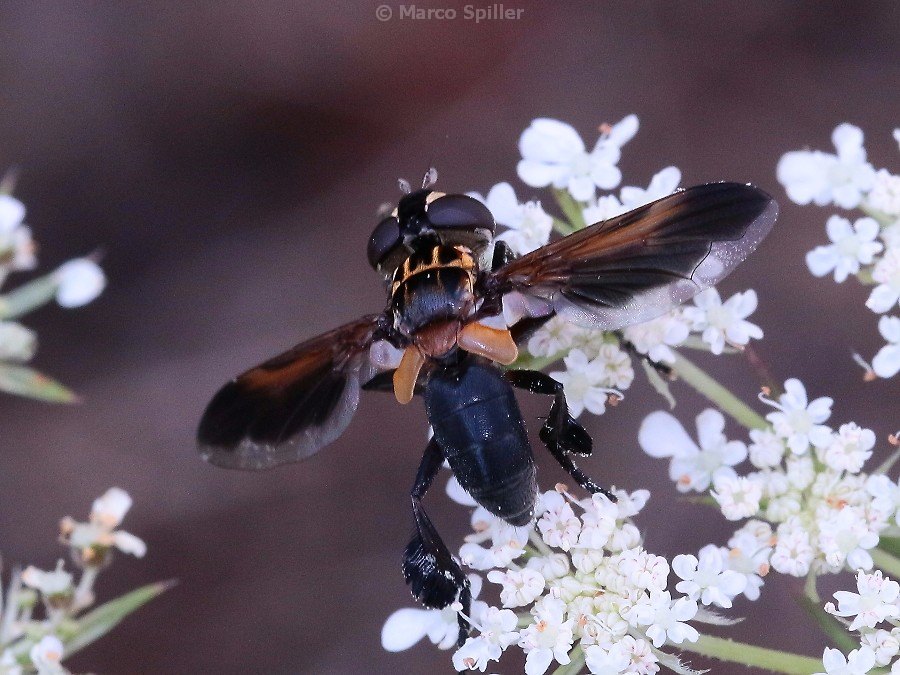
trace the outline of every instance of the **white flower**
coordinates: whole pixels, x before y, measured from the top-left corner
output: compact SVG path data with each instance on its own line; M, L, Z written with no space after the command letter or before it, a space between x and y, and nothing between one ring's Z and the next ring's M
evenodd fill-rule
M537 357L553 356L569 349L579 332L579 328L558 314L549 320L539 328L529 340L527 346L529 353Z
M382 646L386 651L395 652L403 651L410 648L426 636L440 649L445 650L455 647L459 633L458 614L451 604L442 609L403 608L391 613L382 628L381 637ZM477 598L482 588L482 579L477 574L468 575L472 599ZM488 611L487 604L477 600L472 603L472 616L480 618Z
M747 583L746 578L737 572L727 569L726 564L727 560L721 549L713 545L706 545L699 552L699 558L692 555L678 555L673 559L672 569L683 581L677 582L676 589L692 600L699 600L705 605L713 604L725 608L730 608L734 597L743 592Z
M571 416L577 418L584 410L599 415L604 413L607 400L610 395L621 395L619 392L606 386L608 380L606 364L600 359L588 360L584 352L579 349L574 349L563 359L567 371L555 371L549 373L552 378L563 384L567 403Z
M870 648L866 647L851 651L847 659L840 650L825 647L823 657L824 673L817 673L813 675L866 675L875 665L875 654Z
M80 551L82 561L87 565L100 564L107 549L115 547L125 553L140 557L146 554L146 544L136 536L127 532L115 529L120 523L132 504L130 496L121 488L112 488L94 502L88 523L75 522L71 517L64 518L60 525L62 535L69 545Z
M900 506L900 485L892 480L887 476L882 474L875 474L868 477L865 485L867 493L873 497L871 505L873 509L883 514L885 521L895 517Z
M654 175L647 189L631 186L624 186L620 192L621 201L626 211L631 210L649 203L673 193L678 187L681 180L681 172L676 166L670 166L663 169Z
M509 570L505 571L495 570L490 571L487 576L488 580L494 583L503 585L500 595L501 601L505 607L518 607L527 605L535 601L542 593L545 587L545 579L540 573L532 569L525 568L520 570Z
M886 248L900 248L900 221L898 221L893 224L887 226L882 229L880 236L885 245Z
M855 507L848 505L821 518L819 524L818 546L824 554L826 563L837 571L845 565L851 570L872 569L873 561L867 550L877 546L879 539L878 535L870 529L863 512Z
M608 649L597 645L587 646L584 650L586 664L590 673L597 675L617 675L626 671L631 661L630 654L618 643L613 643Z
M624 551L613 558L615 571L633 588L643 590L665 590L670 570L668 562L664 557L652 554L640 548Z
M579 502L585 511L581 516L582 526L578 542L580 546L595 550L600 550L606 546L617 527L617 520L620 516L620 504L614 504L603 494L594 494L590 498Z
M683 493L692 490L704 492L717 476L735 476L734 471L730 468L742 462L747 456L747 449L744 443L737 441L728 441L724 434L725 420L721 413L713 409L707 409L697 416L696 423L699 445L695 444L675 417L664 411L657 411L647 416L640 427L639 444L648 455L655 457L673 457L670 466L670 478L676 482L677 489Z
M785 381L784 387L785 393L780 396L777 403L769 399L761 397L764 402L778 410L778 412L770 413L766 417L773 425L775 433L787 440L788 447L796 454L805 454L811 442L815 447L824 447L831 439L831 428L821 424L830 417L833 399L826 397L820 397L809 403L804 385L798 379L792 378Z
M516 527L491 514L483 507L479 506L472 514L471 524L476 533L465 536L466 542L460 549L459 556L465 565L480 570L485 570L497 567L505 567L524 553L524 547L528 540L529 526ZM489 540L491 544L488 549L479 545Z
M101 268L91 260L83 258L69 261L58 268L55 273L58 286L56 294L56 300L62 307L73 308L87 304L96 298L102 291L106 284L106 278Z
M871 189L874 182L875 170L866 160L866 153L863 147L863 132L858 128L848 124L840 124L833 132L832 141L837 151L837 155L820 152L799 151L786 153L779 161L777 169L778 180L785 188L789 198L802 206L814 201L820 207L832 202L846 209L858 207L863 193Z
M602 382L607 386L622 389L629 388L634 378L634 372L630 357L617 344L604 343L596 351L595 362L602 364L603 370ZM601 336L603 332L597 331Z
M849 627L849 631L856 631L863 627L872 628L886 619L900 617L900 607L896 605L900 589L900 584L883 576L881 570L877 570L871 575L860 570L857 574L857 587L859 592L838 591L833 594L839 604L838 608L830 613L843 617L855 617Z
M861 470L864 463L871 457L873 448L876 440L874 432L868 429L864 429L851 422L840 427L838 433L833 436L829 445L817 450L817 456L829 467L837 471L846 471L852 473L857 473Z
M544 598L531 610L536 621L521 631L520 645L527 654L525 668L526 675L543 675L554 659L562 665L570 663L569 653L574 638L571 620L564 620L566 605L560 599Z
M582 215L585 222L590 225L605 221L628 211L627 207L623 205L615 195L603 195L588 204L582 211Z
M809 572L815 553L810 541L810 534L797 517L793 517L779 525L777 532L777 541L770 560L772 568L781 573L797 577L803 577Z
M9 648L0 653L0 674L5 675L23 675L23 669L21 665L19 665L16 657Z
M872 361L872 368L879 377L888 378L900 372L900 317L894 316L881 316L878 326L879 331L888 344L881 348Z
M515 253L523 255L543 246L548 242L553 226L553 218L545 212L538 201L518 202L514 190L510 184L503 182L492 187L485 198L476 193L469 193L469 195L484 202L493 215L497 223L509 229L497 235L497 239L506 241Z
M652 589L648 595L644 594L626 614L627 620L633 625L647 625L646 633L656 648L661 647L667 640L675 644L680 644L685 640L695 642L700 638L695 628L684 622L691 620L696 615L698 607L695 601L683 597L673 602L669 592Z
M900 216L900 176L893 175L885 169L881 169L876 175L873 187L867 196L866 200L869 207L890 216Z
M736 294L723 303L716 288L709 288L694 297L694 307L688 306L682 310L686 319L691 322L693 331L702 331L702 340L709 344L713 354L721 354L726 343L737 346L747 345L751 338L761 339L764 333L760 327L745 320L757 308L757 297L755 291L751 290Z
M21 579L24 584L39 591L45 596L51 596L67 594L72 591L73 576L64 570L64 560L59 560L54 571L49 572L41 570L33 566L29 566L21 573Z
M900 128L898 128L893 130L893 136L894 140L898 143L898 146L900 146Z
M897 304L900 299L900 247L889 248L875 266L872 273L873 280L878 284L871 292L865 304L868 308L877 313L885 313Z
M754 466L763 469L776 467L780 465L785 453L785 445L783 440L773 432L766 429L753 429L748 433L753 443L748 446L749 459Z
M25 207L22 202L7 194L0 194L0 268L11 270L24 270L33 269L36 265L35 251L36 247L32 239L30 228L24 225Z
M821 277L833 271L835 281L841 283L851 274L858 274L861 264L872 264L875 255L883 250L883 245L876 240L880 230L879 224L872 218L867 217L858 219L851 228L850 220L834 215L827 220L826 229L829 238L833 243L828 246L820 246L809 252L806 257L807 265L814 276Z
M542 499L544 511L537 523L538 528L545 543L549 546L567 551L577 543L581 528L581 522L575 515L571 507L562 495L555 492L551 492L544 495Z
M36 644L30 649L29 656L33 665L37 670L38 675L58 675L66 672L61 663L64 651L63 643L55 635L46 635Z
M36 334L31 330L14 321L0 321L0 360L25 362L32 358L36 349Z
M688 325L680 313L672 312L644 323L626 327L624 331L624 338L632 344L639 353L645 354L654 362L675 363L675 355L670 347L677 346L684 342L688 337L690 330Z
M876 665L883 666L888 665L891 661L900 651L900 638L892 631L890 632L882 628L872 632L864 632L861 636L861 640L862 646L868 647L874 651L876 658Z
M729 539L726 563L728 568L744 576L746 584L743 593L750 600L755 600L759 598L764 576L768 574L770 567L769 559L772 553L773 534L770 525L762 521L750 520Z
M718 475L714 481L714 488L710 493L718 503L725 518L729 520L738 520L755 515L759 510L759 503L762 496L762 488L758 482L750 478L725 475Z
M544 187L552 184L556 188L566 188L577 201L588 201L594 194L595 186L608 190L616 187L621 181L621 173L617 166L621 155L620 148L632 138L638 129L637 116L631 115L611 127L609 133L601 136L591 153L587 153L583 142L577 131L569 125L558 120L543 118L535 119L518 140L522 158L517 167L518 176L528 185L534 187Z
M453 655L453 664L457 671L477 669L483 672L486 668L489 661L498 660L506 648L517 641L520 634L515 630L518 620L514 612L490 607L482 616L480 622L480 636L468 638L463 646Z

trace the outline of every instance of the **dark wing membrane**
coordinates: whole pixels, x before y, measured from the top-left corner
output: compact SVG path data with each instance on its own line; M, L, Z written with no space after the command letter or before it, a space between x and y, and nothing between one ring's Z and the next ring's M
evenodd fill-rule
M653 319L721 280L752 252L773 226L779 209L770 196L753 186L734 183L713 183L685 189L612 219L597 223L515 260L495 272L486 282L486 294L520 293L544 303L543 315L556 312L582 326L611 330Z
M368 351L377 327L378 315L370 315L307 341L242 374L224 386L213 398L202 417L198 431L198 447L203 458L216 465L227 468L254 470L264 469L306 458L334 440L343 433L356 409L359 397L361 370L368 365Z

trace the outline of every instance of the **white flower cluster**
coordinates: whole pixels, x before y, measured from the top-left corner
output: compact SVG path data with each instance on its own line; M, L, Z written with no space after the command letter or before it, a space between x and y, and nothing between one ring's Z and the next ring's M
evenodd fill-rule
M880 570L870 574L860 570L856 576L857 592L841 591L833 593L838 607L830 602L826 604L825 611L840 618L850 632L858 632L860 647L853 650L845 657L841 650L826 648L823 655L824 672L815 675L864 675L877 667L884 668L890 666L890 673L900 672L900 618L900 584L884 576Z
M604 413L607 402L620 399L623 391L629 388L634 378L632 359L624 346L658 364L673 364L677 358L672 348L687 344L704 348L717 355L723 353L727 347L740 348L763 335L762 328L746 320L757 308L757 296L754 290L737 293L723 302L716 289L710 288L695 296L693 304L674 309L662 316L645 323L627 327L619 334L575 326L561 317L554 317L536 331L526 345L531 356L552 361L562 358L566 369L549 373L553 378L564 384L567 401L571 414L576 417L584 410L598 415Z
M93 587L102 565L109 562L108 551L112 546L141 557L147 551L144 542L127 532L114 531L132 504L130 496L119 488L112 488L94 502L89 523L78 523L67 517L62 521L63 542L70 546L72 557L82 568L77 584L73 574L64 569L64 560L59 560L54 570L46 571L30 565L22 571L14 571L7 591L0 602L0 612L4 618L0 625L0 672L4 675L19 675L36 672L40 675L62 675L68 672L60 663L68 654L62 640L78 642L83 647L101 636L123 616L135 610L142 602L111 612L106 625L88 624L82 627L78 622L80 613L94 603ZM39 620L33 617L34 609L39 605L43 607L45 617ZM165 588L161 586L155 592L161 592Z
M100 267L92 260L84 258L68 261L48 276L37 279L0 296L0 368L7 377L0 377L0 389L4 388L5 381L14 379L21 382L25 373L19 364L29 361L34 356L37 342L35 333L16 320L24 314L54 299L62 307L73 308L87 304L101 293L105 285L105 277ZM23 203L8 194L9 182L8 178L0 186L0 286L4 283L10 273L31 270L36 267L35 246L30 228L24 224L25 208ZM34 373L33 388L27 389L12 387L11 392L45 398L52 397L51 381L41 381Z
M865 304L869 309L882 316L877 327L887 343L877 354L868 368L878 377L889 378L900 372L900 317L886 314L897 311L900 300L900 176L883 169L876 171L868 161L863 144L863 131L845 122L834 129L832 139L837 154L814 151L797 151L786 153L779 162L776 173L791 200L802 205L813 203L822 206L832 204L845 209L859 209L862 217L854 217L854 221L837 214L828 217L826 231L830 244L818 246L807 254L806 261L811 272L818 278L832 273L835 282L842 283L852 274L867 285L874 285Z
M790 378L777 401L761 396L762 400L777 410L767 415L768 427L749 431L750 444L725 439L723 416L715 410L706 410L697 417L698 444L691 439L678 421L666 411L654 412L643 421L639 436L640 445L650 456L671 458L670 475L680 491L710 492L727 520L751 519L728 541L727 567L760 577L749 581L747 596L753 600L768 568L793 576L872 569L873 561L870 552L879 542L879 533L897 523L897 511L900 506L900 487L883 474L863 474L862 468L871 455L876 442L875 433L850 421L835 430L825 425L831 414L832 399L824 397L809 401L802 382ZM735 468L748 459L753 469L739 473Z
M574 654L582 654L589 672L614 675L618 673L651 674L665 666L678 672L688 672L667 648L696 641L700 635L689 622L721 622L714 613L699 606L730 607L735 596L747 591L748 579L755 575L729 569L728 553L708 546L695 555L677 555L670 566L667 560L643 549L641 534L631 520L649 499L648 491L616 491L617 504L599 494L580 500L570 495L562 485L539 496L535 527L514 528L478 507L471 518L474 532L460 549L460 559L469 567L487 574L488 581L499 586L500 608L475 600L470 619L477 632L452 657L456 670L484 670L507 649L516 645L526 654L526 675L543 675L552 663L569 664ZM389 618L381 635L384 647L393 651L407 648L426 635L441 648L453 647L458 625L452 607L444 610L401 609ZM447 493L467 505L474 505L452 478ZM482 585L481 578L472 574L473 594L477 595ZM673 590L668 584L672 572L679 579Z

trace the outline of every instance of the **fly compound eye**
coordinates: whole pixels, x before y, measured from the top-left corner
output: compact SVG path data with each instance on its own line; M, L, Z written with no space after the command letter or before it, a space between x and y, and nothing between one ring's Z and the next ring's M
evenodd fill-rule
M370 238L367 249L368 259L372 267L377 269L378 265L383 261L388 254L402 242L399 222L397 218L393 216L389 216L381 221L374 230Z
M460 228L472 230L477 229L485 229L493 233L495 229L494 219L488 208L481 202L469 196L457 194L442 196L429 203L426 210L428 219L434 228Z

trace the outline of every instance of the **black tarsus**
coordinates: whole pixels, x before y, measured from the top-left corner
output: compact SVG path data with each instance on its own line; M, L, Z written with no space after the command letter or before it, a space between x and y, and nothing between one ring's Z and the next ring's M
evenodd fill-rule
M421 502L442 465L443 455L436 440L432 438L425 451L410 494L416 530L405 551L403 565L403 573L414 597L427 607L441 609L448 606L458 599L462 605L462 613L469 617L471 613L471 594L469 581L457 561L451 554L437 532L426 513ZM468 636L470 628L468 621L458 615L459 629L458 646L462 646Z
M618 500L612 492L596 483L574 464L569 455L591 456L592 448L592 439L585 429L569 414L565 398L563 385L543 372L527 370L510 370L505 373L506 379L514 386L537 394L552 395L554 399L550 412L539 434L541 440L563 469L583 488L592 493L601 493L614 502Z

